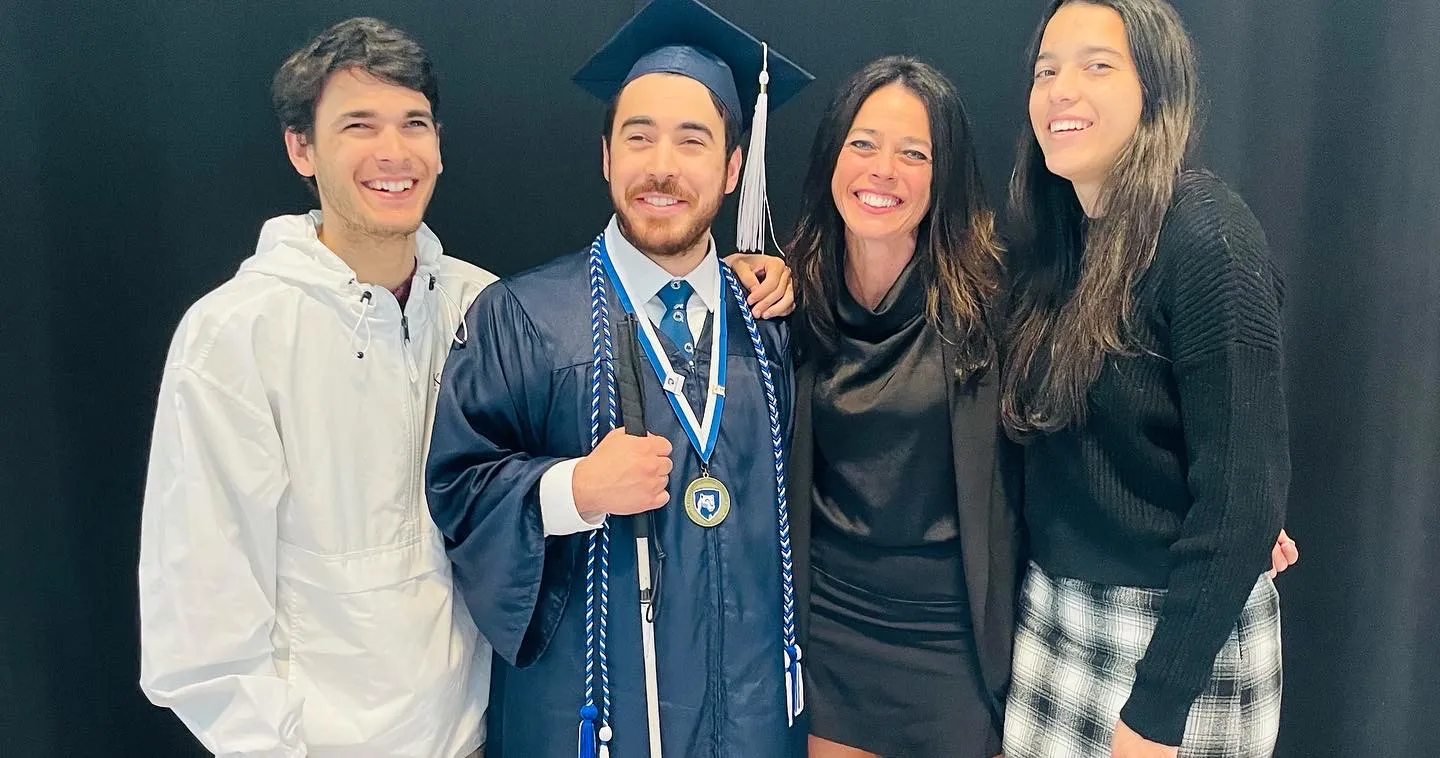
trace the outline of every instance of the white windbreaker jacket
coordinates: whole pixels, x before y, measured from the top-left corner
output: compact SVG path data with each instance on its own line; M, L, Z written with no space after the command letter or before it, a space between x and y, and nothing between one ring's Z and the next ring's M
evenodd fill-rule
M443 254L439 241L425 226L419 230L416 278L404 313L388 289L356 282L354 272L315 237L320 213L272 218L262 229L256 252L232 279L193 304L177 329L164 368L146 486L140 552L141 687L154 704L172 708L208 749L221 756L450 758L467 755L482 743L491 654L455 591L441 536L429 518L422 475L441 367L468 305L494 275Z

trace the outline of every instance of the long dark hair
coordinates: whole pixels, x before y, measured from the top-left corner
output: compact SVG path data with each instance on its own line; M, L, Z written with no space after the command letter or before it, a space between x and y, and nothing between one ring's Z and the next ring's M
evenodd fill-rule
M842 264L846 233L831 190L832 176L847 135L862 104L879 88L898 82L925 104L933 146L930 206L917 229L916 262L927 284L926 319L946 338L959 346L957 368L961 380L977 377L996 362L996 340L990 310L998 288L1000 248L994 230L994 214L988 206L974 154L969 121L961 99L953 85L936 69L911 57L891 56L872 61L840 87L818 126L803 187L799 220L790 249L797 280L798 342L804 360L833 355L839 344L834 305L844 284Z
M1142 89L1142 107L1138 129L1121 151L1100 190L1099 203L1104 217L1087 220L1070 182L1050 172L1033 131L1027 126L1021 138L1009 192L1011 303L1006 336L1006 369L1002 381L1001 416L1012 436L1054 431L1085 420L1087 391L1099 375L1107 355L1135 354L1130 328L1133 288L1152 263L1162 223L1188 149L1197 109L1197 74L1192 44L1177 13L1166 0L1054 0L1038 26L1030 50L1030 64L1035 62L1046 26L1061 6L1079 2L1110 8L1121 16Z

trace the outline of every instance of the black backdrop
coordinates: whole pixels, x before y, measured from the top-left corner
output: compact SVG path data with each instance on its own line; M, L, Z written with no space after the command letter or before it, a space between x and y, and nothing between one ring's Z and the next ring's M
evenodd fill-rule
M249 250L263 218L308 207L308 198L286 162L266 94L269 78L285 53L334 20L373 14L406 27L427 45L441 69L446 172L428 218L451 252L503 275L583 245L608 217L596 142L602 108L568 84L568 74L636 8L636 0L169 2L1 2L0 7L0 222L4 304L0 317L0 504L0 610L0 753L9 756L192 756L199 750L171 714L149 706L137 690L134 570L144 466L159 370L171 331L188 303L227 277ZM1440 620L1436 549L1440 499L1440 145L1440 4L1432 0L1182 0L1178 4L1198 42L1208 103L1202 158L1248 197L1289 275L1288 368L1295 474L1288 526L1301 543L1303 562L1283 579L1287 678L1281 757L1435 755L1440 748L1431 714L1440 703L1440 657L1431 650ZM776 222L789 225L812 130L829 93L850 71L879 54L909 51L942 67L967 97L991 194L999 197L1022 118L1026 80L1023 48L1038 12L1038 1L713 0L713 5L809 68L819 81L774 118L770 162Z

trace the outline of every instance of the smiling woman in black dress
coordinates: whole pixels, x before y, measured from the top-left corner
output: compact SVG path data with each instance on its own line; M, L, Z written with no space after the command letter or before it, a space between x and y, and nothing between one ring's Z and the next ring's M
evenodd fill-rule
M999 752L1000 710L1008 672L1018 554L1016 512L1004 496L997 452L997 357L990 308L997 289L999 249L980 183L963 104L952 85L938 71L912 58L888 57L869 64L841 87L819 126L803 191L801 219L791 254L797 285L797 418L791 457L791 489L811 727L810 756L887 755L988 758Z

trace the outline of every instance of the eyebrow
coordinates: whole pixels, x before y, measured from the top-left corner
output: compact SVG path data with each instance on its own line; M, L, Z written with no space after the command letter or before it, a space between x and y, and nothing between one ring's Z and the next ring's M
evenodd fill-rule
M341 114L336 120L336 122L355 119L373 119L378 117L378 113L373 110L354 110ZM404 118L408 119L419 118L423 118L433 120L433 115L431 111L423 109L413 109L405 112Z
M1079 57L1084 57L1098 53L1103 53L1118 56L1123 56L1121 52L1113 48L1106 46L1097 46L1094 45L1082 47L1079 51ZM1037 57L1037 62L1044 61L1053 61L1060 57L1052 52L1041 52Z
M702 133L709 138L713 138L713 133L709 126L699 122L695 122L687 121L680 124L679 129L685 131L694 131Z
M703 123L691 121L685 121L678 126L678 130L699 132L708 137L713 138L713 132L710 127ZM645 126L652 127L656 126L655 121L651 118L647 116L633 116L626 119L621 125L621 130L633 126Z
M930 142L916 137L905 137L898 140L903 144L922 147L929 151L932 147ZM858 127L851 130L852 134L856 132L862 133L869 136L876 137L882 136L877 130L862 127Z

